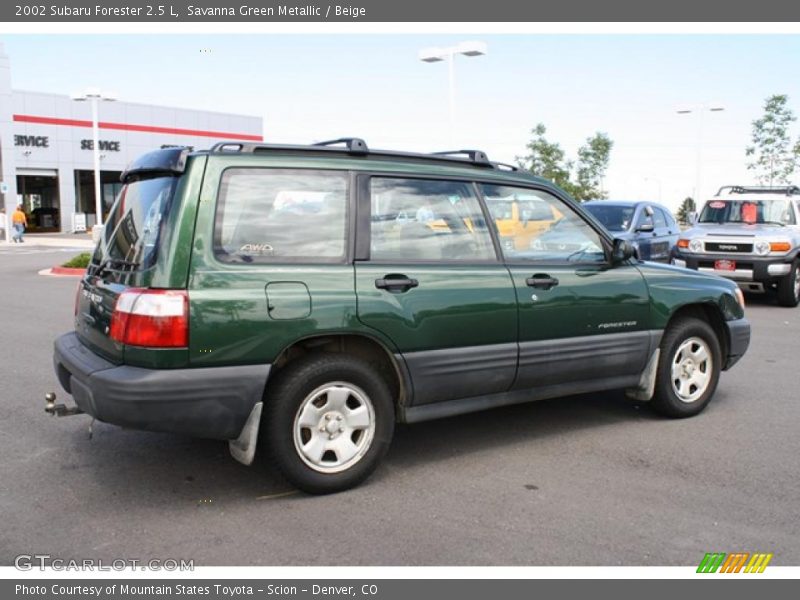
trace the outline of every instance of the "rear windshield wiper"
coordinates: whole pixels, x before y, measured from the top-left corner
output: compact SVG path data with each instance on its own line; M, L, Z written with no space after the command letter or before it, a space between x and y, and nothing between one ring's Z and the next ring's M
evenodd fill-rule
M131 270L137 267L142 263L121 259L107 258L98 264L92 275L98 277L111 268L118 267L129 267Z

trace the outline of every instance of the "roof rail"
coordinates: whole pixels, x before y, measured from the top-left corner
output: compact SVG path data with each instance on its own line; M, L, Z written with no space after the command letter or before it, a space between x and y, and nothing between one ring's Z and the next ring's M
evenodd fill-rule
M502 163L497 163L490 161L486 153L479 150L460 150L430 153L431 154L385 150L370 150L363 138L352 138L347 137L318 142L310 145L289 145L231 141L215 143L207 152L211 153L253 153L282 152L295 153L322 152L345 153L355 156L365 156L416 160L439 161L499 170L520 171L517 167Z
M433 156L452 157L464 156L468 157L469 161L476 164L487 166L492 166L492 164L485 152L479 150L461 149L463 150L443 151L431 153Z
M727 186L722 186L718 191L716 195L718 196L724 193L737 194L774 194L783 193L789 196L800 194L800 188L794 185L782 186L751 186L729 185Z
M361 138L349 137L345 137L332 140L323 141L312 144L313 146L328 147L342 144L346 146L347 151L351 154L364 155L369 154L369 149L365 141Z

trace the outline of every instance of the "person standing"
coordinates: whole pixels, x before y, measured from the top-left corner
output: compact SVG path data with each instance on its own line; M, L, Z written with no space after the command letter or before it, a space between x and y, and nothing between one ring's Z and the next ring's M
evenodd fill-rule
M23 235L27 226L27 219L22 205L18 205L12 216L13 237L12 238L15 243L24 243Z

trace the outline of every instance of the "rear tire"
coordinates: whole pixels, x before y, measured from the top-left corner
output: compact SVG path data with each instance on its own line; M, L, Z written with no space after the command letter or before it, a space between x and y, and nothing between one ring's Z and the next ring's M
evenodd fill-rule
M778 301L781 306L788 307L796 307L800 301L800 261L796 261L792 263L790 273L779 280L777 289L778 295Z
M666 416L674 418L682 418L695 415L702 411L711 399L716 389L722 365L720 343L712 327L706 322L697 318L682 318L667 327L660 346L660 355L654 396L651 403L654 410Z
M366 361L342 354L319 354L296 360L280 372L267 391L264 417L261 427L261 443L265 445L272 460L287 480L301 490L315 494L333 493L353 487L365 480L375 469L388 450L393 434L395 417L393 399L387 382Z

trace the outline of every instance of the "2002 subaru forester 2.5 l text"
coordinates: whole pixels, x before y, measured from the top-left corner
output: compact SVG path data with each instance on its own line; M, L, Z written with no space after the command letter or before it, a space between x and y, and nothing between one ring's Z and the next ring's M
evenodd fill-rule
M221 144L200 153L172 147L142 156L123 175L124 184L76 297L75 330L56 340L54 361L58 378L78 407L47 406L54 413L86 412L102 421L128 427L228 440L235 459L251 464L258 441L293 485L316 494L341 490L361 482L373 471L389 447L395 422L415 422L521 402L619 388L671 418L700 413L714 394L720 374L743 356L751 337L740 290L728 280L673 267L636 262L629 244L615 239L552 183L489 160L480 150L431 155L369 150L361 139L348 138L311 146ZM552 208L563 244L501 243L492 207L512 198L537 199Z

